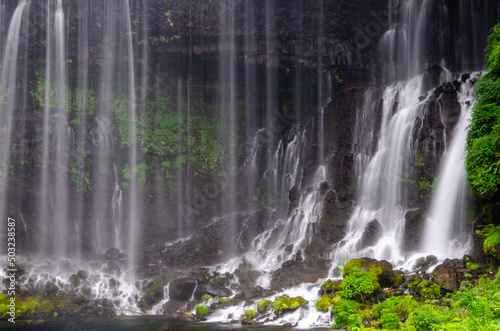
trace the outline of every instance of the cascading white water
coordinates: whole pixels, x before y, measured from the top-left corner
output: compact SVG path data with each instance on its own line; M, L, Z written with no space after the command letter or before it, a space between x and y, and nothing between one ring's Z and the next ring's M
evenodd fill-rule
M470 228L466 222L466 210L469 191L466 181L465 164L465 147L470 113L473 103L475 74L461 85L458 95L458 100L461 106L460 120L454 131L449 149L445 153L438 179L437 192L433 195L430 213L426 222L421 250L426 253L435 255L440 258L462 258L470 248Z
M140 243L142 238L139 223L141 212L141 204L139 203L141 196L139 192L137 173L138 159L138 146L136 130L137 130L137 120L136 97L134 62L134 57L132 35L132 27L130 15L130 10L128 0L124 4L124 8L127 36L126 41L127 57L128 61L127 64L128 88L127 92L128 98L128 108L130 135L130 139L128 163L131 175L129 190L130 194L128 204L128 212L127 216L128 228L128 235L126 248L129 255L129 264L134 268L137 264L138 260Z
M67 240L56 240L56 238L67 238L70 232L68 218L68 171L67 166L69 158L68 115L68 103L66 50L64 34L65 30L65 19L61 0L48 2L47 29L47 37L45 79L44 132L42 162L42 179L39 209L39 213L41 221L40 227L45 236L45 240L52 241L53 245L51 253L60 256L64 256L74 249ZM47 255L49 247L45 241L39 251ZM50 164L53 164L54 172L50 171Z
M230 176L227 187L226 200L226 208L223 208L231 215L235 215L236 210L237 192L237 181L234 175L234 171L237 167L236 151L237 133L237 113L236 100L237 88L236 81L237 77L235 56L236 52L235 17L235 5L229 2L227 2L220 6L219 14L220 16L220 31L219 50L221 54L219 65L219 76L221 89L220 93L221 105L220 111L222 120L227 129L225 133L228 147L227 163L226 167ZM230 222L227 232L235 233L234 222Z
M115 184L112 197L112 219L114 227L114 231L113 246L119 249L122 249L122 235L121 237L122 229L123 216L122 201L122 192L119 185L117 172L115 163L113 164L115 179Z
M25 15L29 15L29 1L23 0L19 4L14 13L8 29L7 37L3 46L4 52L2 55L2 65L0 73L0 125L2 129L0 132L0 216L4 219L8 217L6 208L7 198L7 190L11 143L12 139L13 116L17 101L17 72L19 45L20 38L23 31L23 21L27 24ZM6 238L6 223L2 222L0 226L0 234L1 238ZM5 247L0 249L3 253Z
M339 261L343 258L349 259L358 256L370 256L380 259L387 259L395 261L403 258L403 253L400 249L400 240L403 232L405 207L405 191L401 181L406 175L405 171L412 154L413 128L421 106L420 96L423 76L418 76L406 83L396 83L386 88L383 94L383 104L382 117L376 152L371 158L369 164L365 165L372 141L360 142L354 145L358 172L367 167L359 179L360 191L358 202L350 219L347 234L343 241L343 245L336 248L333 254L334 261ZM359 251L359 242L368 223L376 219L382 227L383 236L375 246ZM359 133L366 137L366 127L376 128L370 123L373 119L369 117L361 117L358 121L368 120L367 125L359 125L363 130ZM372 108L374 104L367 104L371 99L371 94L367 93L365 102L365 106ZM366 115L366 109L360 113ZM368 136L374 136L373 130Z

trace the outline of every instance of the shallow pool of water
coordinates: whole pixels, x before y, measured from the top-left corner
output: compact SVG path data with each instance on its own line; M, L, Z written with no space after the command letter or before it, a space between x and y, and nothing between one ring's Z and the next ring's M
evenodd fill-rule
M40 331L44 330L51 331L53 330L76 331L127 330L142 331L157 330L167 322L171 331L210 331L221 330L225 331L236 330L243 330L247 331L262 330L268 331L281 330L289 330L294 329L289 327L273 326L244 326L240 324L224 324L202 323L189 323L165 319L161 316L142 316L138 317L130 316L121 316L123 317L105 318L63 318L47 319L45 326L40 326L22 325L25 321L17 319L16 324L0 321L0 330L35 330ZM313 330L332 330L325 328L314 328Z

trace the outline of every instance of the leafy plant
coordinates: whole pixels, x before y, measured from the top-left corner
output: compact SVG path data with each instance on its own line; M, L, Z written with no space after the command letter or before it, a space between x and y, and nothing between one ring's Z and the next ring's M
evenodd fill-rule
M475 103L472 110L470 124L468 128L466 165L467 173L467 178L473 194L477 197L482 199L489 200L493 199L498 190L500 183L500 55L500 22L493 27L488 38L488 45L486 49L486 73L479 78L475 90Z
M324 294L321 298L321 299L317 301L315 305L318 310L321 311L328 311L332 303L332 298L330 295L326 294Z
M207 306L197 305L195 308L196 315L198 318L202 318L208 315L209 313L209 308Z
M344 275L344 278L341 285L341 296L346 299L349 299L359 295L363 301L363 294L370 294L374 292L374 287L371 280L368 275L368 272L363 272L358 268L354 266L348 276Z

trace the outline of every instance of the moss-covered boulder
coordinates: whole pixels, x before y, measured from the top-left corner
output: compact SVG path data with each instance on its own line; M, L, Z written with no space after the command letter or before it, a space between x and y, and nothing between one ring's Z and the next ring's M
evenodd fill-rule
M194 293L194 297L196 300L200 300L204 294L208 294L214 297L228 297L233 295L232 291L228 289L219 283L208 281L204 280L206 281L199 282L197 287Z
M83 270L79 270L76 275L82 280L86 280L88 276L87 272Z
M77 288L80 284L80 279L76 274L72 274L68 279L69 283L74 287L72 288Z
M164 284L160 283L154 283L150 286L146 287L144 291L144 301L147 305L151 306L157 303L163 299L164 293L163 295L164 289Z
M255 310L245 310L244 316L243 317L245 321L250 322L256 317L257 313Z
M349 275L353 268L358 268L363 271L367 272L374 276L376 282L382 287L391 287L394 283L394 272L392 264L390 262L383 260L380 261L378 260L368 258L352 259L344 266L344 276ZM374 281L374 285L377 290L377 286Z
M291 298L285 295L281 296L278 296L273 303L273 309L276 315L279 315L283 314L288 311L293 311L300 307L305 305L309 302L300 296L295 297L291 297Z
M404 284L404 278L403 274L395 273L394 278L394 280L393 287L397 288Z
M433 272L434 282L443 289L450 292L457 290L459 288L459 284L457 275L456 271L449 269L441 269Z
M320 288L320 292L322 295L326 293L330 294L333 293L337 292L341 290L341 280L335 280L333 281L329 279L323 283Z
M500 225L496 226L493 224L488 224L484 229L476 231L476 234L484 238L483 247L484 253L496 259L496 260L500 260Z
M270 300L268 300L262 299L264 300L260 300L257 305L258 311L261 313L265 312L269 307L272 307L272 303L274 303Z

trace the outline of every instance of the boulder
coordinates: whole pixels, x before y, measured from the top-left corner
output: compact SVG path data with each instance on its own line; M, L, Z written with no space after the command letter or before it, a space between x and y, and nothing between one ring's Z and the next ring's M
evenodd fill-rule
M79 270L76 275L82 280L86 280L88 276L87 272L83 270Z
M443 289L451 292L456 290L459 288L459 284L457 274L455 270L447 269L440 269L438 270L433 272L434 282L438 285Z
M310 244L305 247L304 252L306 257L310 257L317 258L322 257L324 252L327 245L324 240L320 237L318 236L314 236L316 237L313 237Z
M198 285L195 292L194 293L194 298L197 300L201 300L201 299L204 294L208 294L214 297L228 297L232 295L232 291L224 287L223 285L211 282L205 282L201 283L198 283Z
M420 244L426 219L425 214L423 209L417 209L408 211L405 215L405 226L404 230L402 247L405 252L415 251L419 249Z
M120 251L116 248L109 248L105 253L105 255L106 259L111 260L116 260L120 259Z
M345 274L349 274L349 270L356 267L366 272L370 272L374 273L377 277L378 282L381 287L391 287L394 283L394 272L392 264L388 261L382 260L381 261L369 258L352 259L344 266L344 270Z
M383 232L383 227L377 219L373 219L373 220L369 222L366 226L359 244L360 245L360 249L363 249L370 246L374 246L380 238Z
M161 283L157 283L155 284L153 283L144 290L145 295L144 296L144 301L146 305L151 306L157 303L163 299L164 295L164 285Z
M255 286L255 287L248 288L243 290L240 295L239 298L244 300L248 300L255 299L260 297L260 298L271 295L272 292L266 290L259 286Z
M76 274L72 274L69 278L68 280L70 284L74 287L72 288L77 288L80 284L80 279Z
M427 68L426 69L423 76L422 86L422 90L425 91L429 91L429 90L438 86L440 82L440 78L442 74L444 71L442 67L437 64L433 64Z
M271 289L276 290L289 288L304 283L315 283L318 279L328 277L329 265L327 259L319 259L311 258L301 261L287 261L283 263L281 268L272 273L271 285Z
M462 269L466 268L466 264L465 261L457 258L453 258L455 259L445 259L442 264L438 265L434 270L434 272L435 272L442 269L448 269L455 270Z
M425 270L429 268L430 266L434 265L437 261L437 257L433 255L428 255L430 256L422 257L418 258L415 262L414 266L413 267L414 270Z
M320 288L320 295L328 294L332 294L341 290L341 286L342 280L335 280L333 281L329 279L323 283Z
M181 311L187 311L187 305L186 301L169 300L169 301L164 304L162 308L163 309L162 314L167 317L172 318L180 318L185 317L186 314Z
M298 309L300 307L307 305L308 301L306 301L303 297L299 296L295 297L289 297L286 295L282 295L284 296L280 296L276 297L276 299L273 304L273 308L276 315L280 315L285 313L291 311Z
M181 278L177 278L170 282L169 287L169 295L172 300L185 301L189 301L191 298L195 289L197 283L195 279L190 277L183 277Z
M57 293L59 290L59 288L54 282L50 281L46 283L44 288L45 290L45 295L48 296Z
M204 278L209 275L209 269L205 267L195 266L194 266L191 271L191 275L195 277L202 278Z

